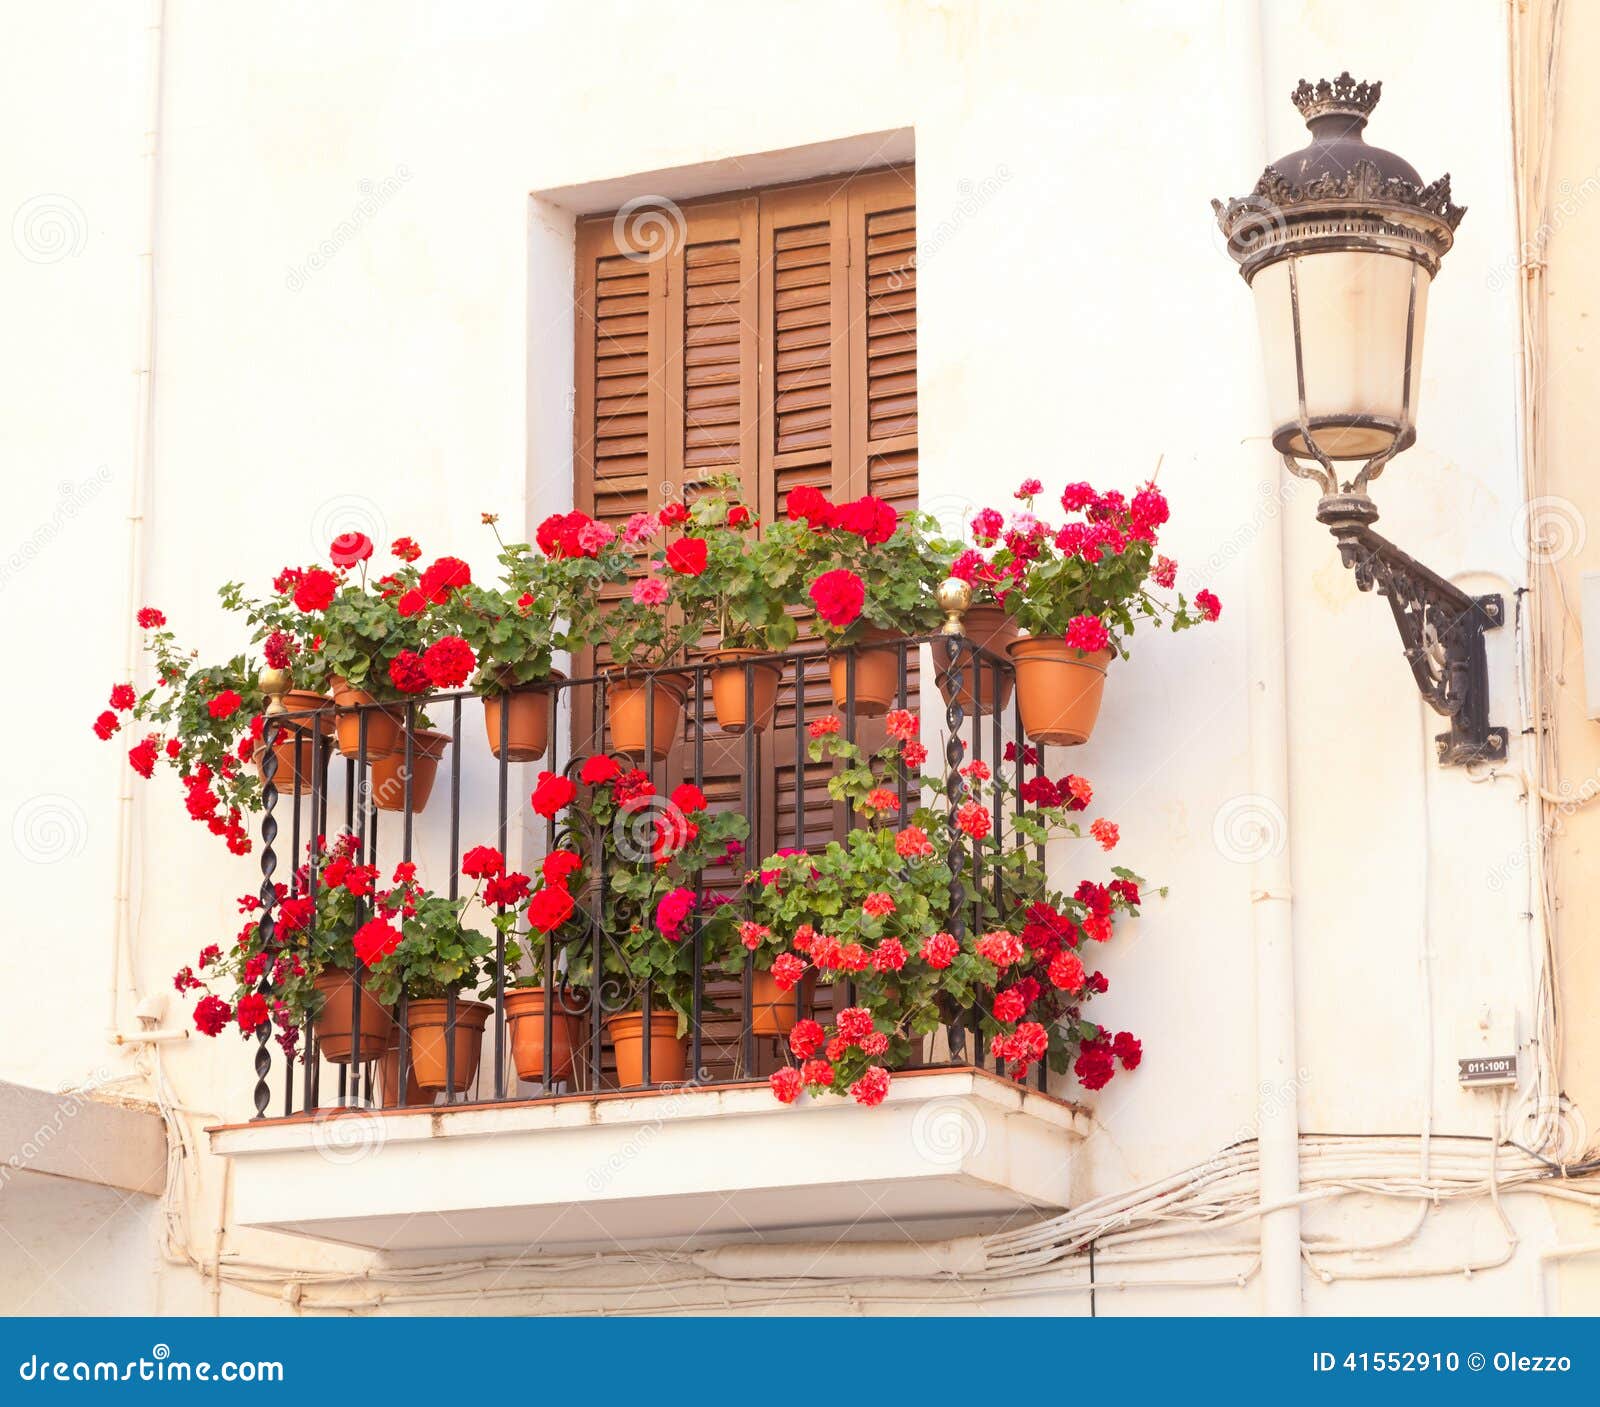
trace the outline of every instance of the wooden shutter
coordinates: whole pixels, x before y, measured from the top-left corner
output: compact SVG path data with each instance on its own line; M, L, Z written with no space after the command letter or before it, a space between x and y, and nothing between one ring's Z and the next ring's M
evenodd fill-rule
M670 242L635 255L619 245L612 215L584 219L578 227L574 502L619 530L631 513L657 507L713 473L734 473L764 523L778 517L792 488L813 484L838 500L874 492L904 511L917 502L916 314L914 172L908 166L744 193L684 205ZM755 826L752 852L823 843L843 832L844 816L826 795L827 767L808 766L799 786L795 690L786 679L773 728L758 740L754 767L747 767L744 741L708 728L702 743L702 785L715 805L746 807ZM833 710L826 669L819 660L808 669L803 694L803 721ZM687 732L665 764L668 786L696 775L692 736ZM588 708L575 699L575 748L592 750ZM732 1053L707 1046L712 1069L723 1072ZM881 725L863 724L863 747L881 743ZM585 673L605 662L604 649L577 664ZM801 643L814 639L802 617ZM724 1033L707 1028L708 1044Z

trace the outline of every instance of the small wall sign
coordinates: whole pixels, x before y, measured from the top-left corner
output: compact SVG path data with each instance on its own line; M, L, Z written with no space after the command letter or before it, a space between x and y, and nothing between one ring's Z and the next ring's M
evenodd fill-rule
M1517 1081L1517 1058L1515 1054L1506 1056L1462 1058L1458 1059L1459 1072L1458 1078L1461 1085L1514 1085Z

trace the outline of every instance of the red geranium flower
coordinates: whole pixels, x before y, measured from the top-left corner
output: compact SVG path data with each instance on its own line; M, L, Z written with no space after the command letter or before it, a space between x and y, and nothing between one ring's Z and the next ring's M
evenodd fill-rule
M573 801L577 794L575 784L566 776L542 770L531 796L532 810L548 819L553 819L557 813Z
M130 763L136 772L146 779L151 778L158 755L157 738L152 735L130 749L128 756Z
M373 544L370 538L359 532L348 532L340 535L334 539L330 547L330 559L335 566L342 568L352 567L370 558L373 552Z
M353 936L354 955L367 967L373 966L392 954L402 941L402 933L385 918L375 916L357 929Z
M559 849L549 853L542 863L541 872L546 884L562 885L582 867L582 858L571 850Z
M239 709L243 701L239 694L231 689L225 689L208 702L208 712L211 718L221 720L230 717Z
M112 687L109 702L112 709L125 711L134 708L136 701L136 694L131 684L117 684Z
M485 886L483 897L484 904L489 906L510 907L528 897L530 880L528 875L517 872L491 878Z
M433 604L442 604L447 601L453 591L471 584L470 568L463 560L450 556L439 558L422 573L418 587Z
M1207 621L1215 621L1220 616L1221 606L1220 600L1209 590L1200 590L1195 597L1195 604Z
M981 802L968 799L957 808L956 818L959 828L969 836L975 839L983 839L990 833L992 822L989 812Z
M707 799L701 789L691 783L683 783L673 790L670 797L671 803L687 814L704 810L707 805Z
M428 599L420 590L414 588L401 593L396 602L396 610L402 618L413 618L427 609Z
M235 1013L235 1018L240 1029L246 1035L251 1034L267 1021L269 1015L266 997L259 993L252 992L240 998Z
M814 529L821 530L830 526L833 519L833 507L827 498L813 486L803 485L791 490L786 499L786 515L792 521L806 521Z
M868 544L879 545L888 541L898 525L898 514L894 507L885 501L872 495L865 496L839 506L833 512L831 525L862 537Z
M320 568L312 568L304 573L294 590L293 601L297 609L307 613L326 610L338 589L338 578L332 573Z
M663 524L670 526L677 526L688 520L688 511L686 505L680 502L672 502L663 506L659 512L658 517Z
M742 505L734 505L728 509L727 521L730 527L742 527L748 525L752 520L750 510Z
M681 935L682 926L695 906L694 891L680 886L664 895L657 905L655 920L658 928L669 941L677 941Z
M214 995L207 995L199 1000L193 1012L196 1029L209 1036L217 1036L232 1017L232 1009L226 1001Z
M423 665L429 678L436 687L449 689L464 685L476 665L476 658L468 642L459 636L446 635L427 648L422 657Z
M1082 614L1070 620L1065 636L1065 643L1072 648L1091 653L1107 649L1110 640L1109 631L1103 622L1096 615Z
M586 785L603 785L611 782L621 775L622 768L615 760L602 754L596 754L586 760L580 772L580 779Z
M109 710L104 710L98 715L93 725L94 733L102 740L109 740L121 725L115 714Z
M890 1077L888 1072L883 1066L873 1065L867 1068L856 1082L850 1086L850 1094L857 1103L869 1107L881 1104L886 1097L890 1084Z
M575 909L575 900L563 884L549 883L532 895L526 911L529 924L537 931L548 934L558 928L570 918Z
M1111 851L1119 841L1119 830L1116 824L1104 818L1100 818L1093 822L1090 828L1091 834L1099 843L1105 851Z
M938 969L948 968L958 955L960 950L958 941L948 932L938 932L924 939L920 951L921 958L931 967Z
M789 1045L792 1052L802 1060L808 1058L822 1047L825 1037L825 1032L822 1026L814 1020L808 1018L797 1021L790 1032Z
M865 599L865 588L861 578L847 569L839 568L821 574L810 586L809 593L819 616L829 625L837 629L845 629L859 618Z
M779 1101L786 1104L793 1103L801 1092L802 1086L802 1078L799 1070L791 1066L784 1066L770 1074L769 1084L773 1094Z
M705 570L708 550L706 540L698 537L684 537L673 543L666 550L665 559L669 568L680 575L698 576Z
M157 629L167 624L167 619L162 611L156 608L144 607L139 610L136 618L139 626L144 629Z
M421 556L421 550L417 543L409 536L402 536L394 541L391 547L392 554L401 560L407 562L414 562Z
M1052 985L1064 991L1075 992L1081 989L1085 980L1085 968L1075 952L1061 951L1048 964L1047 974Z
M781 991L791 991L803 977L806 970L806 964L793 954L785 953L775 958L770 970L772 978Z
M801 1068L802 1079L805 1084L818 1087L827 1087L832 1085L834 1077L833 1067L826 1059L814 1058L804 1062Z
M480 845L472 848L464 854L462 861L462 873L477 880L499 875L504 872L505 861L500 851L493 847Z
M896 905L892 896L885 892L874 892L868 894L862 904L863 913L871 917L879 917L886 916L896 911Z
M410 649L403 649L388 665L388 677L396 689L405 694L419 694L428 692L431 686L430 678L422 657Z

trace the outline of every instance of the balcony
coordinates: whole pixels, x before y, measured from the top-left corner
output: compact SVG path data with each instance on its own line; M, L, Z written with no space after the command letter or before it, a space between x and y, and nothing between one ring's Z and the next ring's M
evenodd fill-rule
M442 1072L419 1084L406 998L377 1010L357 963L347 1031L318 1021L288 1061L261 1030L253 1052L255 1119L211 1129L213 1151L234 1160L237 1216L248 1225L388 1251L516 1244L590 1246L855 1227L853 1234L957 1233L1067 1206L1072 1150L1086 1131L1084 1114L1045 1093L1044 1064L1026 1089L986 1056L978 1009L958 1011L915 1043L909 1065L876 1108L827 1095L781 1105L763 1078L789 1061L786 1035L796 1020L852 1006L853 980L797 986L776 1018L749 955L740 973L702 960L703 903L684 945L694 955L684 1074L661 1068L663 1046L642 1040L637 1070L620 1069L609 1016L659 1007L650 983L570 985L568 964L603 973L612 941L596 913L563 957L544 944L541 989L559 994L553 1010L528 1016L507 1007L519 973L506 957L526 932L496 933L480 1060L459 1041L478 1004L452 993L443 1002ZM468 749L498 753L491 777L500 852L525 820L529 786L539 773L573 774L589 755L625 753L663 793L682 780L703 789L712 812L739 811L748 820L747 863L782 849L802 851L848 832L856 815L827 792L832 764L809 755L810 720L836 714L846 739L871 747L891 706L941 714L943 729L923 728L933 757L944 756L950 796L961 793L960 764L974 759L1030 777L1020 748L1005 762L1006 743L1023 735L1011 699L1010 662L960 635L889 643L888 697L866 698L857 657L809 649L740 661L746 716L771 715L761 731L724 732L713 704L713 662L686 665L683 707L658 747L657 676L644 676L644 739L620 750L610 728L616 677L599 674L551 682L547 749L535 762L515 762L510 707L486 710L470 691L432 695L424 704L443 725L432 735L418 728L419 705L291 708L267 721L262 865L269 882L286 850L302 865L309 842L342 819L363 864L421 860L423 829L448 840L450 899L462 894L463 799ZM936 842L954 880L992 904L1004 896L955 826ZM382 719L404 712L404 743L386 757L369 756ZM737 892L743 876L736 867L694 876L699 895ZM1012 821L996 794L991 824L1002 837ZM314 867L299 869L291 891L316 890ZM534 851L556 845L554 820L534 840ZM420 754L446 741L435 776ZM380 1154L381 1178L349 1166ZM907 806L911 783L900 778L898 806Z

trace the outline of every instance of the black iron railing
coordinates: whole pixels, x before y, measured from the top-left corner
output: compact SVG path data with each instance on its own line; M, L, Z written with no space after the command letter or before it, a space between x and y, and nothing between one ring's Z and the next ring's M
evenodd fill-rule
M450 899L460 897L462 842L462 805L465 746L482 735L477 694L464 690L409 702L269 713L263 726L262 942L273 945L280 838L287 827L291 856L304 870L314 913L317 865L305 865L308 847L337 820L355 840L361 865L412 861L417 840L417 720L422 709L447 711L449 747L445 763ZM553 943L543 943L543 1083L530 1086L513 1078L507 1061L507 972L505 934L495 935L493 1017L475 1079L464 1089L456 1077L457 996L448 995L443 1042L446 1066L442 1091L408 1098L411 1055L404 995L393 1013L394 1046L381 1061L362 1057L364 968L356 962L348 1059L329 1061L308 1025L297 1057L282 1061L281 1116L350 1105L471 1104L617 1089L605 1057L602 945L597 905L589 936L594 987L557 1012L551 994L563 991ZM871 746L864 732L875 724L857 708L857 658L844 655L843 700L822 706L806 694L826 680L821 646L743 660L747 720L754 716L757 669L780 670L775 717L764 732L723 733L709 707L709 674L727 665L700 660L665 671L691 680L673 748L657 759L648 674L645 749L631 758L663 793L677 780L706 786L709 748L737 747L740 806L751 827L745 858L752 866L785 842L795 850L807 848L807 786L825 770L808 758L810 716L836 712L847 740ZM946 634L885 643L896 655L896 708L937 708L943 690L945 787L950 811L942 851L952 873L950 930L959 938L970 926L967 884L1004 906L1000 874L986 875L981 851L955 826L954 809L967 791L961 768L973 760L1011 769L1016 786L1044 772L1042 760L1028 766L1010 661L963 636ZM688 1071L691 1084L737 1083L760 1078L782 1058L776 1039L765 1052L752 1022L753 957L736 983L704 968L702 941L706 876L700 875L693 918L694 976ZM536 762L509 760L510 709L502 706L494 784L497 848L505 855L522 785L515 773L569 772L595 752L610 752L607 697L615 678L602 673L541 684L553 697L548 751ZM403 764L375 787L368 738L375 717L405 713ZM924 1063L985 1066L983 1035L969 1013L945 1028L944 1049ZM255 1055L255 1118L272 1117L270 1026L260 1027ZM556 1017L578 1019L584 1028L570 1077L556 1080ZM359 718L356 755L335 760L334 718ZM790 797L763 797L763 761L770 758L772 778L786 762L794 770ZM814 1004L838 1009L851 1003L850 977L836 973L831 991L816 990ZM707 1020L713 988L718 1002L733 1002L735 1034ZM1005 802L997 788L991 818L996 836L1016 836ZM641 1055L643 1088L656 1088L648 1020ZM903 774L897 784L902 815L917 803ZM652 1011L649 989L628 995L630 1004ZM795 986L796 1018L806 1014L805 984ZM597 846L600 883L606 883L604 848ZM259 991L273 998L270 964ZM279 752L287 753L293 779L284 777ZM553 846L557 826L550 820L543 841ZM844 831L855 819L842 802ZM923 647L930 651L932 670L923 671ZM1035 1077L1045 1087L1044 1062Z

